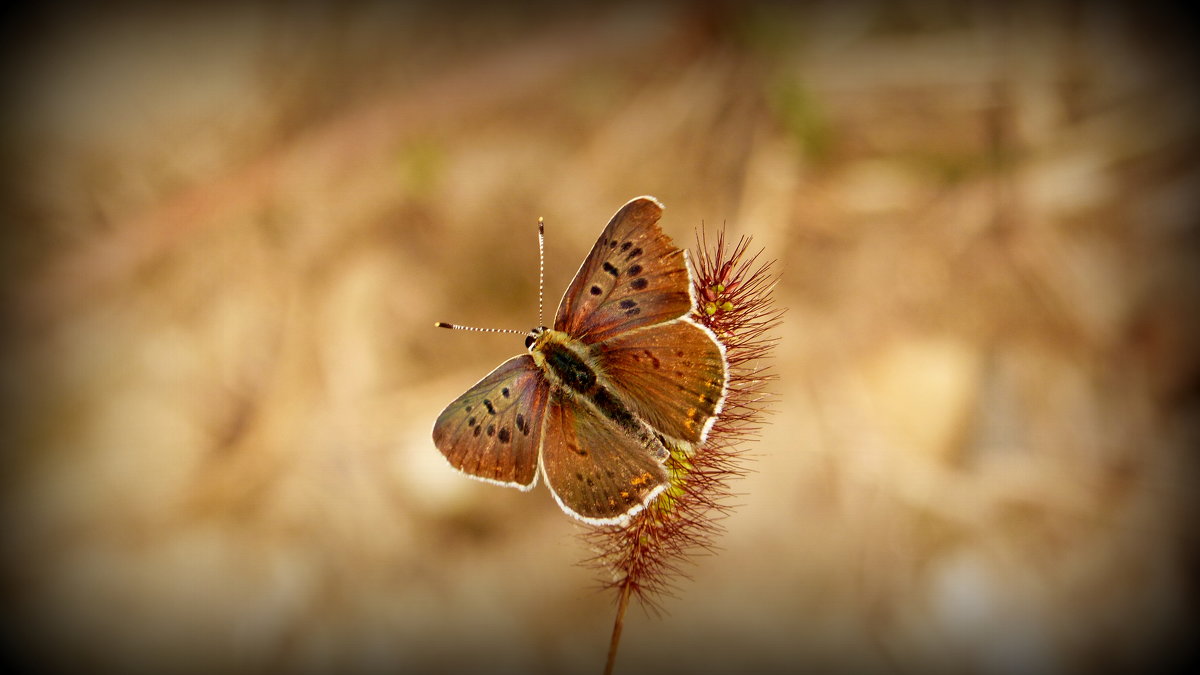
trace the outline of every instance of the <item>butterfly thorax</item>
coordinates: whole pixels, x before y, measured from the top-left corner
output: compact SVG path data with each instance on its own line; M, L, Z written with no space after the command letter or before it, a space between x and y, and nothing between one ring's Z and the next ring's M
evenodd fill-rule
M596 366L590 356L590 348L585 344L572 338L565 332L547 329L534 337L529 349L536 363L550 378L551 382L570 389L574 393L586 396L593 393L599 386Z
M638 439L658 457L663 460L669 452L663 441L652 428L635 414L610 385L604 373L599 369L588 345L561 331L544 329L533 337L529 350L538 366L543 370L552 386L562 390L593 407L601 414Z

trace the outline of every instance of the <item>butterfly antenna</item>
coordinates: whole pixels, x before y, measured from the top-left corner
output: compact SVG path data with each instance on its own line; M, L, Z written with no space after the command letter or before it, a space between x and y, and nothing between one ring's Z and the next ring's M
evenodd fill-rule
M435 323L435 327L457 330L498 333L502 333L527 334L527 331L523 331L514 329L492 328L487 328L473 327L447 323L439 321Z
M543 302L544 294L544 222L542 217L539 217L538 222L539 263L539 315L538 326L544 325L544 306Z

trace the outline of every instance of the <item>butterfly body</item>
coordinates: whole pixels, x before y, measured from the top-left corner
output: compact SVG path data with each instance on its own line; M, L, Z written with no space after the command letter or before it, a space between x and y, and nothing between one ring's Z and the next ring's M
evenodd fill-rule
M618 426L627 434L637 439L643 447L661 461L666 459L669 453L663 439L656 435L654 428L636 415L615 391L593 354L589 346L561 331L545 330L529 348L536 364L541 368L551 383L551 391L563 398L572 398L581 405L590 406L594 413Z
M670 482L664 463L672 451L687 453L700 447L723 403L728 379L724 348L713 333L690 317L696 303L686 257L656 225L663 207L651 197L632 199L615 214L598 239L560 303L553 328L535 328L525 341L530 353L511 358L449 405L434 424L433 441L453 466L471 477L524 490L532 489L540 472L563 511L595 525L622 522L654 499Z

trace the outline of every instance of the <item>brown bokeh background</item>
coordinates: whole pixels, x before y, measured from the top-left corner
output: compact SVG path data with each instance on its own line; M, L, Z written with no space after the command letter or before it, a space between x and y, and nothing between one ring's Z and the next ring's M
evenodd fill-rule
M685 246L701 224L752 237L781 270L777 412L762 435L718 555L698 558L661 617L630 613L617 672L923 672L967 673L1139 671L1174 653L1196 618L1197 226L1200 174L1192 20L1168 7L1075 3L693 4L492 7L452 2L422 4L46 10L6 29L4 140L5 431L2 533L5 644L25 664L106 672L599 671L614 610L571 523L542 487L527 495L468 480L446 467L428 433L441 407L521 346L523 338L434 331L435 319L526 330L536 324L536 217L547 218L547 299L551 309L608 216L629 197L653 193L667 205L664 228Z

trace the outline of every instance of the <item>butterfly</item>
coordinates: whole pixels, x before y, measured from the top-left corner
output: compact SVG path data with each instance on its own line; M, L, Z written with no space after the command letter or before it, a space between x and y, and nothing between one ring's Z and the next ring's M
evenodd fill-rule
M727 394L728 370L724 347L713 332L691 317L696 304L689 259L657 225L664 207L653 197L644 196L629 201L614 214L588 254L560 302L552 328L541 326L526 334L526 353L507 360L444 409L433 427L433 442L454 468L473 478L526 491L534 487L540 473L560 507L568 514L590 524L622 524L652 501L670 484L665 462L672 452L691 454L703 444Z

